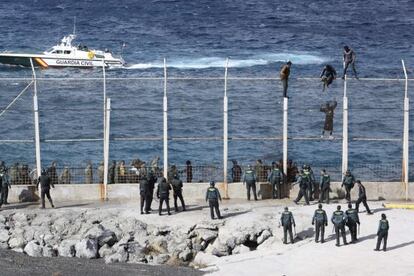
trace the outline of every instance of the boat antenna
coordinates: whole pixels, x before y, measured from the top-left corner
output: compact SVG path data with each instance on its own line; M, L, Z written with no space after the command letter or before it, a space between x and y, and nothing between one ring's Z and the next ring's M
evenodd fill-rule
M73 31L73 35L76 35L76 16L74 16L74 20Z

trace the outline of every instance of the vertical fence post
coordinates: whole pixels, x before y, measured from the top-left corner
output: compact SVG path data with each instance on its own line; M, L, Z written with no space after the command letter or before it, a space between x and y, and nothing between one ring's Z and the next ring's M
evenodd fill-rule
M404 121L403 144L403 149L402 172L403 180L405 187L405 197L407 201L409 197L409 140L409 108L408 85L408 77L405 65L404 60L402 60L402 65L405 77L405 83L404 106Z
M163 173L165 178L167 179L168 177L168 113L167 92L167 71L166 60L164 57L164 86L163 107Z
M111 103L111 99L107 97L106 102L106 107L105 112L106 116L105 121L105 127L104 148L104 180L103 178L104 184L104 200L108 200L108 191L107 187L108 183L108 176L109 152L110 124L110 119Z
M33 102L34 121L35 133L35 148L36 162L36 166L37 176L40 176L41 170L41 158L40 141L40 137L39 116L38 102L37 91L37 79L33 63L32 58L30 58L31 68L32 68L33 80L34 87ZM39 194L40 192L40 186L39 188Z
M284 97L283 106L283 172L286 176L287 174L287 169L288 149L288 98L286 97Z
M229 198L228 191L228 179L227 175L228 169L228 103L227 90L228 70L229 58L227 58L226 61L225 66L224 87L223 109L223 179L225 195L224 198Z
M106 96L106 72L105 63L102 59L102 64L103 84L103 153L104 171L104 175L107 170L105 166L106 163L107 165L106 152L106 132L107 128L106 126L107 122L106 109L107 109L106 104L107 99ZM107 179L105 179L105 175L103 182L105 183L101 183L99 184L103 184L103 200L108 200L107 183Z
M348 168L348 108L347 87L347 77L348 76L344 75L344 85L343 106L343 135L342 156L342 174L343 176Z

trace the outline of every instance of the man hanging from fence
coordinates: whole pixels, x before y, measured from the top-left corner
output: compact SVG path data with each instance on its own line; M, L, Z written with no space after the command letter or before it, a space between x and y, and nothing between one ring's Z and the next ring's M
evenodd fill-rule
M232 181L233 183L237 183L241 181L242 171L241 167L238 164L236 160L232 160L233 166L231 170L232 177Z
M327 102L323 105L321 106L320 111L325 113L325 120L324 127L322 133L321 138L324 138L325 132L329 132L329 138L332 139L333 139L332 132L333 134L333 128L334 110L336 109L337 105L337 101L332 101L334 102Z
M92 184L93 182L93 173L92 162L89 161L85 169L85 184Z
M328 64L324 66L323 71L322 71L320 76L321 80L323 83L323 91L322 89L323 93L327 87L328 88L331 83L332 83L334 79L336 79L337 72L336 71L331 65Z
M275 164L275 165L272 169L268 177L268 180L269 182L272 186L272 198L275 199L277 198L280 199L282 198L281 190L283 181L284 181L284 177L283 173L280 169L278 164Z
M250 201L250 196L251 190L252 190L255 202L256 200L257 202L256 185L256 176L255 172L252 168L250 164L245 172L243 178L243 184L247 185L246 186L247 192L247 200Z
M291 61L286 61L288 62L284 65L282 67L280 71L280 79L282 83L283 89L283 97L286 98L290 98L287 96L288 82L290 74L290 71L292 63Z
M349 65L351 65L355 78L358 79L357 73L355 67L356 55L354 51L349 47L348 46L344 46L343 56L344 66L343 76L342 79L345 79L345 74L346 76Z
M350 170L347 170L343 179L341 187L345 187L346 193L345 198L349 203L351 200L351 194L350 196L351 191L354 186L355 182L355 177L352 175Z
M57 162L55 161L53 161L47 171L47 173L51 180L51 183L54 185L58 184L58 179L57 166Z

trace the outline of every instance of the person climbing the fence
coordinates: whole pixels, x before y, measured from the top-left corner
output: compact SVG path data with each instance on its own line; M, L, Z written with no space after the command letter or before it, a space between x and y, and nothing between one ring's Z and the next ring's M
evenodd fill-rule
M343 58L344 66L343 76L342 79L345 79L345 74L346 76L349 65L351 65L355 78L358 79L357 72L355 68L356 55L354 51L350 48L348 46L344 46Z
M337 73L333 66L332 66L328 64L324 66L323 71L322 71L320 76L321 80L323 83L323 88L322 92L324 92L329 86L333 81L335 78L336 80Z
M290 70L292 63L291 61L286 61L288 62L284 65L282 67L280 71L280 79L282 83L283 89L283 97L286 98L290 98L287 96L288 82L289 77L290 73Z
M329 139L333 139L332 132L333 134L333 128L334 110L336 109L337 105L337 101L332 101L334 102L327 102L323 105L321 106L320 111L325 113L325 120L324 127L322 133L321 138L324 138L325 134L325 132L329 132Z

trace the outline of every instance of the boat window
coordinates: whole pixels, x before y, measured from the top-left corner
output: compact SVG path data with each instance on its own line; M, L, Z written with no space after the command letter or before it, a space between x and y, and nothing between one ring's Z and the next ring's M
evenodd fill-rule
M66 50L65 49L64 54L70 54L72 52L70 50Z
M96 54L95 57L98 58L105 58L103 57L105 56L101 55Z
M55 53L60 54L62 54L62 50L56 50Z

